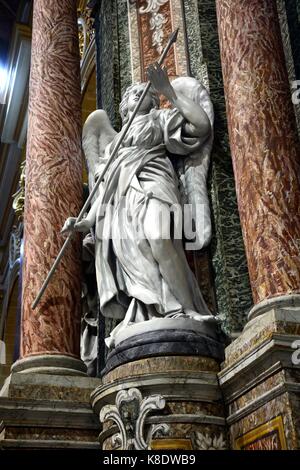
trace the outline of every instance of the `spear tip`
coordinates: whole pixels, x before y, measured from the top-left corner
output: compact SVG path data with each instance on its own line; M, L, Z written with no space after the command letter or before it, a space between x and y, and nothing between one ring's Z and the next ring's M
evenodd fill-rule
M178 32L179 32L179 28L177 28L170 36L169 40L170 46L173 42L174 44L177 40Z

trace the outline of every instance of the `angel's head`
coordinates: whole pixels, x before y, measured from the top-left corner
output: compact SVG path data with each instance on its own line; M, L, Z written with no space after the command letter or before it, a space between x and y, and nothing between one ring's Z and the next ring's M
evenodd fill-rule
M123 124L127 122L129 115L135 108L141 95L146 87L146 83L142 83L138 82L128 87L123 96L119 109ZM151 87L150 88L143 101L139 109L139 111L144 113L149 111L153 108L159 108L160 100L159 102L159 97Z

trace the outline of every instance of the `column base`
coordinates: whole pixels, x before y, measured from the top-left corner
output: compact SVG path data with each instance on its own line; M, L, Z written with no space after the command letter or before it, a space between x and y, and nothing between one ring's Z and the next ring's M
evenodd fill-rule
M276 309L285 308L300 308L300 294L294 294L292 295L288 295L278 296L273 298L267 299L253 306L248 315L248 319L249 321L261 315L270 311L274 308ZM300 324L300 318L299 321ZM247 324L246 327L247 329Z
M102 384L92 393L92 405L95 412L103 423L103 429L100 435L100 445L103 450L118 449L122 450L135 449L139 450L148 449L227 449L226 427L222 399L217 378L219 367L218 362L212 358L195 356L167 356L165 357L151 357L120 365L103 376Z
M40 355L30 356L17 360L12 366L11 371L13 372L32 373L30 372L40 373L44 373L58 375L73 375L86 376L87 369L84 363L79 359L68 356L62 355L52 355Z
M256 306L256 312L259 316L252 319L246 326L243 332L225 351L225 361L219 374L219 380L228 410L227 422L229 426L232 449L244 450L300 449L300 443L300 350L300 306L291 298L290 306L284 301L273 299L273 303L269 302L269 311L264 310L266 305L262 305L263 313Z
M98 438L100 427L98 419L94 414L90 405L90 394L101 381L95 378L66 376L32 372L13 372L7 379L0 393L0 449L7 449L100 449Z

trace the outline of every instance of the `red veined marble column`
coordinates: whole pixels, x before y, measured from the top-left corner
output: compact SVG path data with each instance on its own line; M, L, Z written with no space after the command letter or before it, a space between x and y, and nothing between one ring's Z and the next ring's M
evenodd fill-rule
M36 309L32 310L31 306L44 280L64 241L64 237L59 233L67 216L76 216L81 208L82 202L81 104L80 81L80 66L77 21L76 0L34 0L33 5L33 17L28 136L27 143L25 208L24 221L24 257L22 303L21 348L21 358L13 367L14 371L32 368L39 371L46 370L55 372L84 373L85 367L79 359L81 304L80 259L80 237L76 238L68 248L42 299Z
M216 0L223 73L231 148L240 216L247 256L250 278L255 306L250 315L255 316L264 311L259 306L270 305L270 299L276 299L280 302L293 298L293 302L299 304L300 282L300 165L299 146L288 78L287 74L275 0Z

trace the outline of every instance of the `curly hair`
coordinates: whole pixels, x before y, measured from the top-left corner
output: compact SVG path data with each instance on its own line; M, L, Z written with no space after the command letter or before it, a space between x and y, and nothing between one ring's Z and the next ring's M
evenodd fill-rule
M123 124L127 122L128 118L128 102L129 96L132 90L138 85L144 84L145 87L147 83L137 82L128 87L125 92L123 96L119 107L119 111ZM153 108L159 108L160 102L159 96L157 94L153 89L154 88L150 87L149 91L151 95Z

